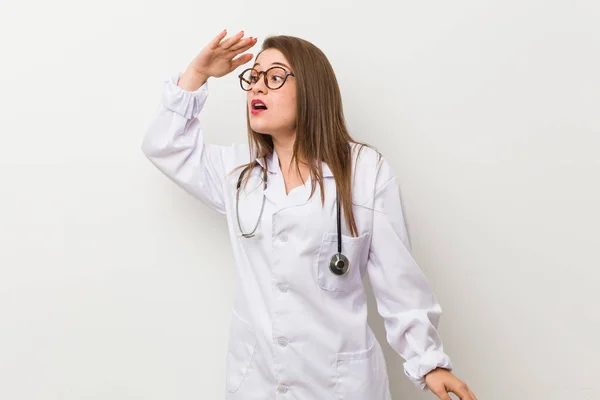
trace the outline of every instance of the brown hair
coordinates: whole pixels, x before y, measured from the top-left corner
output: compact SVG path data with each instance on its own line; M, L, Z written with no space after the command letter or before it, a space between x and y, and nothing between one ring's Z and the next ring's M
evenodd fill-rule
M332 67L324 53L309 41L291 36L282 35L267 37L262 46L261 52L268 49L278 49L289 62L294 73L297 86L297 104L296 137L293 150L292 162L294 162L299 175L298 154L303 155L308 160L312 179L312 189L310 197L314 194L317 182L320 186L322 206L324 203L324 193L321 161L328 165L334 177L337 193L346 223L353 237L359 235L352 207L352 190L351 186L352 166L352 155L351 142L360 145L359 154L363 146L372 147L366 144L355 141L349 134L343 113L342 100L337 80ZM261 134L251 129L247 113L248 138L251 145L251 162L237 168L246 168L241 175L257 166L256 158L263 158L266 168L266 158L273 153L272 136Z

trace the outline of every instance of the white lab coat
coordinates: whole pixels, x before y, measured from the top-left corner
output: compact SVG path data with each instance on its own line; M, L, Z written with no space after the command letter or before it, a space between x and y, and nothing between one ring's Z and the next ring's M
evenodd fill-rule
M319 186L309 201L311 179L286 194L276 152L268 161L268 185L263 215L257 230L261 235L250 239L240 237L235 212L235 189L240 170L229 176L225 176L237 166L249 162L249 148L247 144L220 146L205 143L198 116L208 96L208 83L192 93L177 87L178 74L165 79L161 104L145 135L142 146L143 152L156 167L177 184L214 210L226 216L236 265L237 289L231 320L226 379L227 399L261 400L280 399L309 400L390 400L386 365L381 347L368 325L364 277L368 272L379 313L384 317L388 343L406 360L404 367L405 373L419 388L426 389L423 376L435 367L452 368L436 330L441 310L422 272L411 255L401 204L397 181L385 157L379 160L375 151L366 147L361 151L353 180L353 209L359 231L359 237L351 237L342 212L343 253L350 259L350 271L344 276L337 276L328 271L329 260L337 251L337 228L334 178L326 163L322 164L324 179L325 205L322 209ZM262 168L257 166L247 187L240 195L240 220L245 233L251 231L256 223L263 199Z

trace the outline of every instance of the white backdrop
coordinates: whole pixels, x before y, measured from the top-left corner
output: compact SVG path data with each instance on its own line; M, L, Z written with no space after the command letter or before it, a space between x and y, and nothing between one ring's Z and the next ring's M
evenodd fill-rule
M328 55L338 75L351 134L381 149L399 175L414 255L426 273L444 310L440 330L458 376L469 384L481 400L600 400L600 254L600 183L600 2L593 0L566 0L346 1L115 1L89 2L61 0L52 2L4 0L0 6L1 69L0 84L0 399L15 400L223 399L228 309L232 304L232 260L224 219L187 195L155 170L139 150L143 133L159 102L163 78L184 69L191 58L224 27L232 34L241 29L262 41L267 34L291 34L311 40ZM221 144L245 139L244 96L233 74L212 82L209 101L202 115L208 141ZM386 346L394 399L434 399L433 394L416 391L402 372L401 359ZM374 312L370 321L384 343L381 321Z

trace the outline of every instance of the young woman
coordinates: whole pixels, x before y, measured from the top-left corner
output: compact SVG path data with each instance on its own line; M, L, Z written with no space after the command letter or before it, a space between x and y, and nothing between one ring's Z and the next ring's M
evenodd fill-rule
M223 30L192 61L184 72L166 80L159 111L147 130L142 149L151 162L168 177L212 209L226 216L236 265L237 287L231 322L226 382L227 399L261 400L276 399L315 400L391 400L383 351L368 325L364 276L368 273L380 315L384 318L389 344L405 359L404 372L419 388L428 388L442 400L451 400L447 393L454 392L462 400L477 400L469 388L450 372L452 367L436 330L441 310L423 274L411 255L396 177L385 158L369 146L354 141L346 129L337 79L325 55L314 45L297 37L283 36L268 37L253 65L239 74L241 88L247 92L248 145L219 146L206 143L197 117L208 96L208 78L224 76L252 60L253 55L244 53L256 44L257 38L244 38L243 31L227 39Z

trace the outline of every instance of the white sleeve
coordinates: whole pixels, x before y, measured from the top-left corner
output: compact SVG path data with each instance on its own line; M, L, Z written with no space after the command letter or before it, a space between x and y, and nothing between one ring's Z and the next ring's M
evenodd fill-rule
M219 146L205 143L199 119L196 118L202 109L208 96L208 82L195 91L189 91L177 86L180 73L165 79L160 107L147 128L141 147L143 152L152 163L171 180L214 210L222 214L226 212L224 201L224 181L226 173L225 160L232 156L233 147Z
M394 350L405 359L404 372L415 385L422 389L427 389L424 376L437 367L452 370L451 359L444 352L442 343L437 331L437 327L442 310L435 298L427 280L411 254L410 245L404 220L400 193L397 181L388 163L384 158L379 170L374 201L374 216L372 240L367 267L370 280L376 300L378 311L384 320L388 341Z

